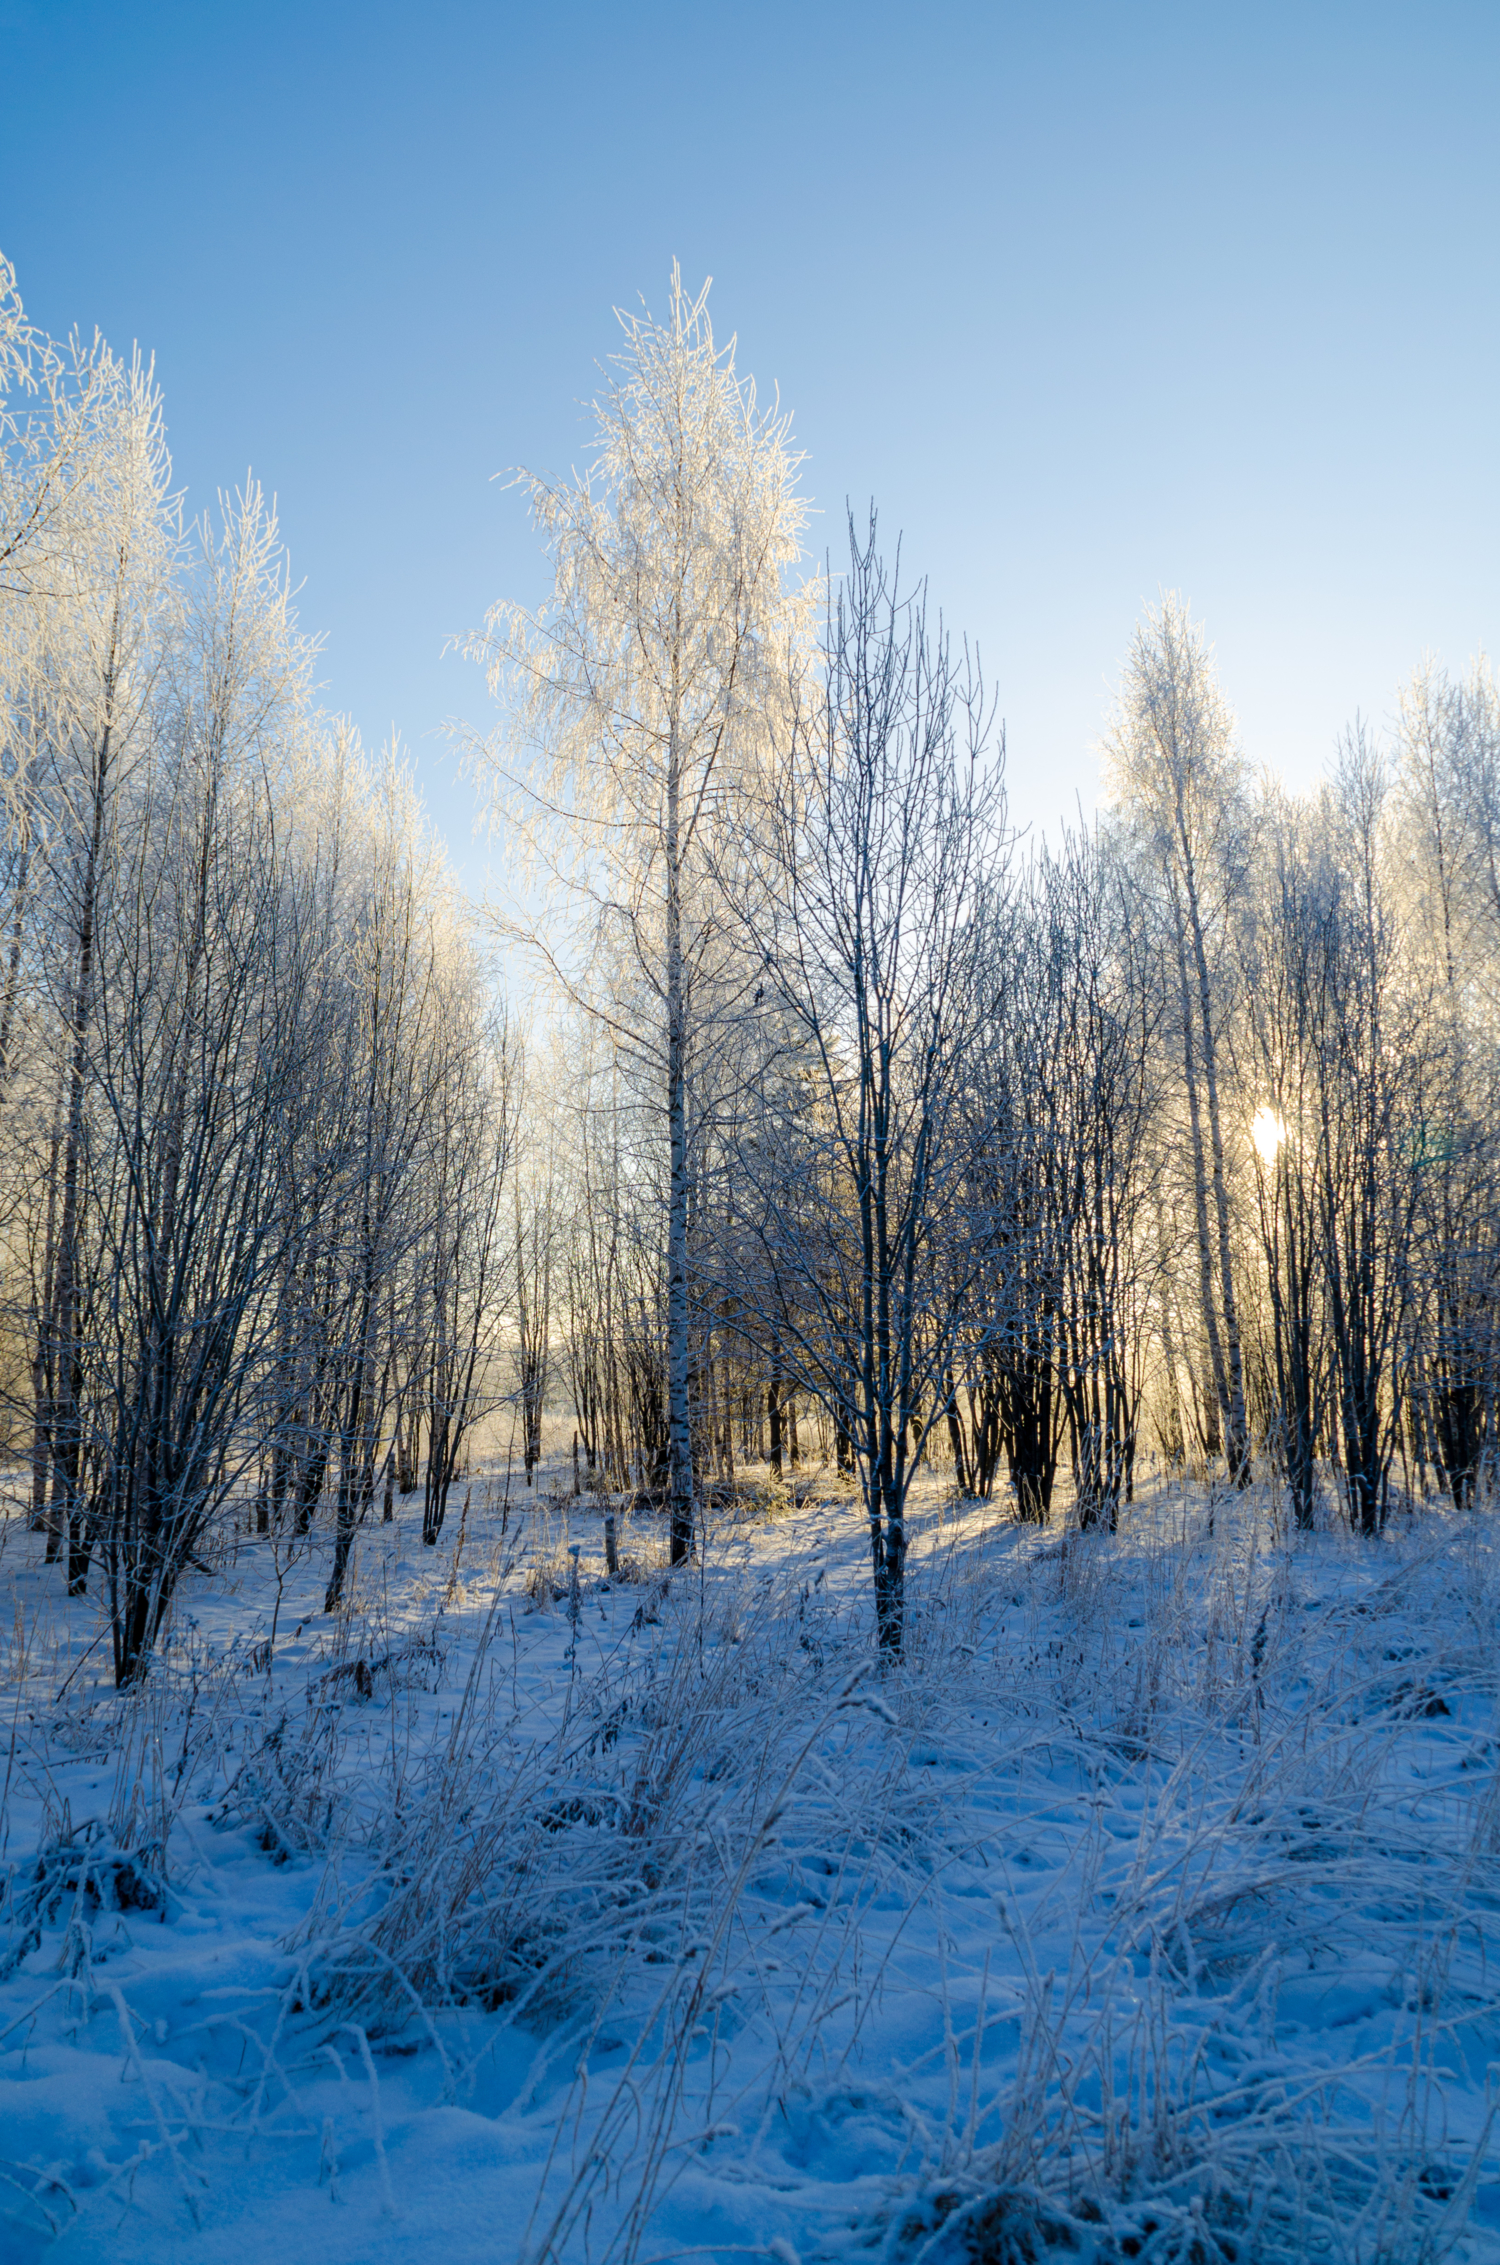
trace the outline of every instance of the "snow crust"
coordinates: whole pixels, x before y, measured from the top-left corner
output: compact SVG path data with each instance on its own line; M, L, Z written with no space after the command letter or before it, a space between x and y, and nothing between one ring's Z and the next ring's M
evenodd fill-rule
M0 1865L0 2250L9 2265L50 2256L267 2265L758 2257L942 2264L1050 2257L1500 2259L1500 2175L1487 2101L1499 2055L1500 1734L1496 1734L1496 1553L1489 1516L1424 1512L1370 1545L1336 1531L1287 1542L1265 1494L1229 1500L1158 1479L1115 1538L1022 1527L994 1510L927 1497L913 1547L907 1653L883 1668L873 1657L866 1541L853 1498L832 1491L712 1520L703 1562L667 1582L651 1522L622 1530L623 1575L605 1581L599 1515L590 1503L509 1504L481 1480L463 1532L424 1552L415 1519L364 1532L348 1610L325 1620L321 1542L294 1556L241 1534L184 1589L169 1647L141 1692L115 1695L96 1601L69 1599L17 1515L2 1532L4 1805Z

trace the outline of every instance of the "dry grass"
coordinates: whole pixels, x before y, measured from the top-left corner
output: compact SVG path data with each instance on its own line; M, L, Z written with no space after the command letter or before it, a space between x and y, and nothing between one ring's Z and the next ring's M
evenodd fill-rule
M637 2265L682 2179L699 2180L727 2128L745 2166L767 2159L820 2101L876 2091L892 2143L847 2207L890 2265L1014 2265L1043 2258L1424 2265L1460 2242L1488 2134L1449 2112L1497 2041L1492 1980L1500 1899L1500 1783L1494 1727L1497 1578L1486 1525L1436 1516L1377 1550L1334 1536L1278 1548L1269 1500L1209 1511L1191 1489L1163 1489L1117 1539L1027 1533L935 1497L913 1553L908 1645L900 1662L873 1662L860 1554L834 1498L807 1562L719 1559L667 1581L654 1521L621 1535L637 1608L593 1643L607 1599L598 1524L564 1501L538 1506L478 1627L456 1606L415 1627L366 1591L344 1617L300 1705L280 1707L247 1739L254 1663L169 1657L115 1737L119 1785L136 1789L96 1846L58 1815L40 1872L8 1898L12 1928L33 1932L121 1895L119 1857L167 1893L173 1809L238 1723L219 1813L253 1821L270 1858L317 1856L322 1882L294 1942L245 2125L254 2132L270 2070L343 2024L377 2045L415 2036L441 2063L445 2096L465 2099L505 2036L527 2035L535 2091L553 2085L559 2107L523 2258ZM569 1639L549 1702L518 1680L515 1616L530 1607ZM1341 1991L1363 2010L1360 2055L1325 2048L1314 2002ZM873 2076L868 2057L898 2015L900 2083Z

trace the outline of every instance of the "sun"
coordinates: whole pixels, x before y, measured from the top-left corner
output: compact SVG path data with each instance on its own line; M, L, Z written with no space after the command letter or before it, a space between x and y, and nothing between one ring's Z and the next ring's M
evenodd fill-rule
M1272 1164L1287 1136L1287 1129L1284 1118L1271 1105L1263 1104L1256 1112L1250 1126L1251 1138L1263 1163L1268 1166Z

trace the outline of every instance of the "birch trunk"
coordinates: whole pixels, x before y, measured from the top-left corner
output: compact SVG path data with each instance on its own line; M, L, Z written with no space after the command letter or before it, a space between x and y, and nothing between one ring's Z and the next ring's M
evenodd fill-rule
M1227 1455L1231 1479L1238 1487L1248 1486L1252 1476L1244 1386L1242 1351L1231 1253L1229 1208L1226 1185L1210 979L1194 865L1185 826L1179 830L1184 857L1184 876L1201 1022L1203 1071L1208 1107L1213 1192L1224 1325L1226 1380Z
M681 870L681 767L675 725L669 750L666 786L666 939L667 1097L670 1151L667 1348L668 1392L670 1555L673 1565L686 1561L692 1548L694 1513L692 1459L687 1227L688 1185L686 1102L686 1007L682 941Z

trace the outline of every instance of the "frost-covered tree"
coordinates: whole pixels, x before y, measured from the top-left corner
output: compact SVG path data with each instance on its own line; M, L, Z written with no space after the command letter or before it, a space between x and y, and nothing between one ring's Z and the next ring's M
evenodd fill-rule
M1244 762L1203 631L1177 596L1169 595L1137 626L1105 750L1115 797L1137 834L1145 861L1156 876L1172 967L1195 1218L1202 1316L1231 1475L1241 1484L1250 1477L1250 1446L1233 1244L1224 1084L1225 1035L1232 995L1229 970L1234 919L1244 883Z
M651 1002L650 1029L617 1009L611 1018L624 1052L653 1079L668 1153L666 1240L670 1515L674 1562L688 1553L693 1521L689 1211L689 1090L724 928L715 911L714 848L726 804L755 768L806 609L794 585L804 520L788 418L736 372L733 344L716 346L703 291L691 298L674 265L668 319L621 314L624 343L594 404L593 457L584 476L561 482L524 474L534 514L553 561L553 597L538 613L502 604L469 647L508 706L508 732L492 753L495 775L519 783L518 814L575 919L573 959L558 933L529 932L573 993L610 1012L583 966L613 962Z
M509 1260L499 1226L512 1137L507 1046L489 982L399 759L367 766L350 731L311 711L312 641L297 628L273 516L254 484L184 531L151 370L96 341L59 347L31 327L0 260L0 1405L10 1440L31 1450L32 1512L76 1592L102 1574L120 1682L145 1673L184 1570L223 1522L302 1543L325 1497L336 1503L328 1609L337 1607L383 1454L407 1408L427 1418L429 1500L440 1507L476 1417L494 1404Z
M873 517L865 540L850 527L851 560L830 604L818 696L800 721L756 818L758 884L746 920L761 946L763 1011L777 1074L764 1080L769 1107L740 1157L768 1270L766 1320L794 1374L852 1434L869 1531L880 1646L898 1653L904 1641L908 1495L924 1446L945 1420L952 1363L985 1245L968 1218L974 1159L991 1129L962 1108L965 1064L985 1014L983 898L1005 859L1003 743L995 744L978 665L928 622L923 588L906 593L880 554Z

